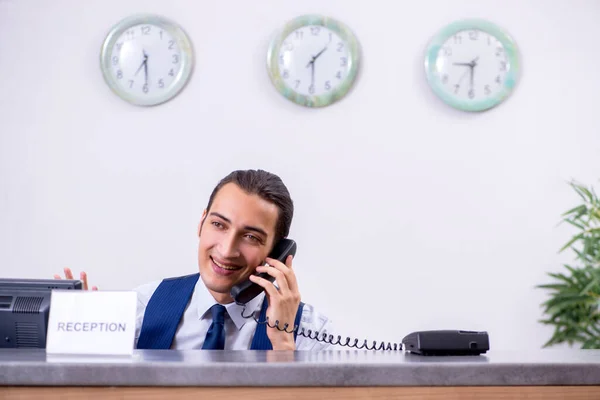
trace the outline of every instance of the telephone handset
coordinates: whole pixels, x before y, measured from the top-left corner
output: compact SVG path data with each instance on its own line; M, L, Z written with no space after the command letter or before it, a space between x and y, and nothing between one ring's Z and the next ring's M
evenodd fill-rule
M264 288L249 280L247 280L237 285L233 286L230 293L236 303L240 305L244 305L261 293L264 289ZM289 255L295 256L297 248L296 242L290 239L283 238L274 247L268 257L278 260L285 263L285 261ZM276 279L267 273L261 273L257 275L272 282Z

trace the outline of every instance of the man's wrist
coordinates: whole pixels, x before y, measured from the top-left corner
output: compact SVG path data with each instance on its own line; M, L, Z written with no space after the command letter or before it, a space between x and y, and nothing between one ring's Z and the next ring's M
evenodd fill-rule
M294 351L295 349L295 343L290 343L292 344L274 344L273 346L273 350L289 350Z
M272 341L272 344L273 350L292 350L292 351L296 349L295 346L294 338L293 334L286 334L290 336L291 336L291 341L290 339L281 341Z

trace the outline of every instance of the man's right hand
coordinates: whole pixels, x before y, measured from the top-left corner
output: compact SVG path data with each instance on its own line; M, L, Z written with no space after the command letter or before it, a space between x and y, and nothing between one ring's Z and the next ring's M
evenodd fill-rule
M87 273L82 271L80 274L80 280L82 281L83 285L83 290L88 290ZM71 280L75 279L73 277L72 271L67 267L68 268L64 268L64 271L65 279ZM61 275L55 274L53 279L62 279ZM92 286L91 290L98 290L98 286Z

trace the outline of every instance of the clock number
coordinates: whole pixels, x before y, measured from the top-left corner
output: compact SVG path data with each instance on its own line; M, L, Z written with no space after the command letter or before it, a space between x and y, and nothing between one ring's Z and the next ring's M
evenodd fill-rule
M333 36L333 35L330 31L329 33L329 40L331 43Z
M501 79L499 74L495 80L497 83L497 84L501 84Z
M507 67L507 65L506 61L500 61L500 71L506 71Z
M284 57L282 53L279 57L279 62L282 66L284 63Z
M151 27L149 26L142 26L141 29L142 35L149 35L150 33Z
M174 76L174 72L173 69L170 69L169 73L167 74L170 76Z
M148 86L149 85L145 84L143 85L143 89L142 89L144 93L148 93Z
M315 88L314 85L310 85L309 88L309 93L312 94L315 92Z
M134 81L133 80L129 80L129 87L132 88L134 83Z
M325 86L324 86L326 90L330 90L331 88L331 86L330 81L326 81L325 84Z
M497 56L501 56L503 52L503 48L502 47L498 47L496 50L495 55Z
M164 88L164 84L163 79L159 79L158 83L159 87L160 88Z
M348 61L346 57L341 57L340 60L340 66L342 66L343 67L347 65Z
M295 83L295 88L297 89L299 86L301 82L300 80L296 80Z
M169 50L173 50L175 43L175 41L174 40L170 40L169 42L169 46L168 48Z
M295 32L295 38L301 40L303 39L303 32L302 30L298 30L296 31Z
M344 43L343 42L339 42L337 46L337 51L340 52L342 51L344 47Z
M117 75L116 73L117 79L121 79L123 78L123 74L121 70L117 70Z
M336 75L336 76L338 79L342 79L342 76L341 71L338 71Z
M453 40L454 38L454 43L457 44L461 44L462 42L462 36L460 35L454 35Z
M448 75L446 74L442 76L442 82L443 84L447 84L448 82Z
M112 59L112 63L113 65L117 65L119 60L120 59L116 56L113 56Z
M120 53L123 44L122 42L120 43L116 43L117 52L118 50Z
M469 31L469 38L472 40L477 40L479 35L478 36L479 32L475 30L471 31Z
M491 89L490 89L489 85L485 85L484 88L484 92L487 96L488 95L491 93Z
M460 88L460 85L459 84L455 84L454 87L455 88L454 93L457 94Z
M133 30L130 30L126 31L127 38L129 39L133 39L134 37L135 32Z
M179 56L177 54L173 54L172 56L173 58L173 62L171 63L176 64L179 62Z
M492 35L488 35L487 40L487 44L490 45L492 44L494 37Z
M452 56L452 48L450 47L445 47L444 50L444 55L447 56Z
M468 93L468 97L471 99L473 99L475 97L475 93L473 89L470 89Z
M319 35L320 31L320 27L318 26L311 26L311 34L315 36Z
M161 41L163 37L163 33L162 29L159 33L159 34Z
M284 70L283 73L283 77L284 79L288 79L289 77L289 72L288 70Z
M291 43L285 43L284 41L283 45L287 51L291 51L295 48L294 47L293 43L289 42Z

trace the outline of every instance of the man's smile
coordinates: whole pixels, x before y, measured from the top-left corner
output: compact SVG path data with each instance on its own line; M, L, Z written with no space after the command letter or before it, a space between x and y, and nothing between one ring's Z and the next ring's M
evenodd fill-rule
M242 269L244 267L230 264L226 264L219 262L216 260L211 256L210 258L213 263L218 267L225 270L230 271L234 271Z

